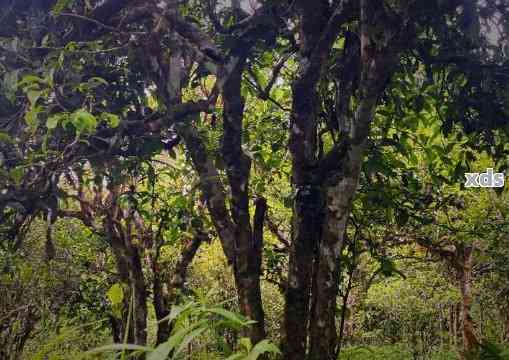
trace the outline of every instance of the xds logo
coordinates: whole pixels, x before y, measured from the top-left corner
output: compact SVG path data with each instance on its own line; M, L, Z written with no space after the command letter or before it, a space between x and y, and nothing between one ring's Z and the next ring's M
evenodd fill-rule
M496 187L504 187L505 182L505 178L503 173L494 173L493 168L488 168L486 172L482 173L465 173L466 180L465 183L465 187L489 187L487 188Z

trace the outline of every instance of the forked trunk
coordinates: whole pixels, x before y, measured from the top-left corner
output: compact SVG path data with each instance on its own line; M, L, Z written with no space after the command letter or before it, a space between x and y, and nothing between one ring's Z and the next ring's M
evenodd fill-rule
M304 55L299 65L298 75L293 85L293 99L290 129L290 150L292 154L293 167L292 180L297 191L294 208L292 247L290 252L289 269L285 314L285 332L283 341L284 359L335 360L338 340L336 321L337 298L341 268L340 257L344 244L344 239L347 223L359 180L366 143L378 100L384 89L397 61L397 39L392 39L393 43L380 43L371 28L380 28L384 33L382 38L391 38L394 29L384 23L376 23L387 15L381 2L360 1L360 49L353 49L353 53L360 52L359 63L346 70L360 73L357 94L344 94L348 104L353 95L357 96L357 106L354 115L344 119L349 123L342 124L341 138L328 153L322 156L317 146L317 117L319 106L317 87L338 27L344 20L341 15L344 3L340 2L331 17L325 15L325 26L323 10L308 2L296 2L301 18L302 51Z

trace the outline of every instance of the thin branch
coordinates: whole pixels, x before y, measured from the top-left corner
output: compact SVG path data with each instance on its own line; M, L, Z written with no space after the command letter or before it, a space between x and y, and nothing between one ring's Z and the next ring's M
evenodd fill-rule
M114 32L121 33L123 33L122 32L114 27L105 24L95 19L81 15L72 13L61 12L58 16L74 18L93 23L101 27Z

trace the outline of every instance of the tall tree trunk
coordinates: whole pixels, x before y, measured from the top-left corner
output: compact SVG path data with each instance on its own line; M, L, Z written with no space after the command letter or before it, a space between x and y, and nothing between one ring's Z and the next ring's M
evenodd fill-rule
M385 10L381 3L361 1L360 10L360 56L361 61L360 66L359 101L354 117L348 127L348 131L343 141L325 157L321 163L324 193L324 220L319 243L316 276L317 287L313 295L314 312L312 316L309 359L315 360L322 359L333 360L337 358L336 350L338 337L335 322L336 304L341 268L340 256L344 246L347 223L359 181L366 143L378 100L384 89L388 79L392 74L397 57L395 52L389 48L397 46L397 42L382 44L378 43L371 29L376 23L377 19L383 18ZM390 38L390 33L395 30L388 26L383 31L387 31L386 38Z
M454 323L455 320L454 315L454 305L450 305L449 308L449 324L448 328L449 336L449 345L451 348L456 345L455 342Z
M473 356L478 349L479 342L475 334L474 323L471 314L472 301L473 303L471 288L472 267L473 255L473 246L460 246L459 249L459 284L461 296L462 335L463 341L463 356Z
M290 131L289 146L292 157L292 180L296 195L294 201L292 220L292 240L289 252L288 282L286 287L283 341L284 359L291 360L305 359L307 355L313 275L318 244L323 222L323 197L321 183L317 173L317 118L319 101L317 88L334 36L323 40L324 31L329 19L328 13L330 9L326 2L295 1L295 6L299 15L300 51L301 55L298 68L297 76L292 85L292 108L290 116Z
M285 297L286 301L284 323L284 353L285 359L305 359L307 348L307 332L309 322L310 302L313 268L318 240L321 226L321 195L318 188L310 186L298 194L295 201L292 225L292 237L288 273L288 280Z
M503 305L500 309L500 313L502 320L503 318L502 329L502 337L501 342L509 342L509 307Z
M113 343L121 343L123 342L122 335L122 321L116 317L112 315L109 315L109 319L112 336L113 340Z
M140 256L137 250L136 251L132 251L128 259L130 268L129 270L133 294L130 295L134 298L132 313L133 315L133 330L135 343L141 345L145 345L147 340L147 330L146 332L147 324L147 292L143 272L142 264Z
M345 329L346 320L348 312L348 306L353 283L353 280L355 268L351 268L351 271L348 272L348 283L343 295L340 321L340 325L338 337L338 342L336 350L336 354L340 353L344 339ZM353 261L355 261L355 254ZM355 247L355 244L352 245Z
M125 284L128 290L124 297L125 301L124 308L124 312L125 316L122 320L122 330L121 337L123 341L128 331L127 338L128 342L140 345L145 345L147 340L147 335L146 331L147 325L147 294L141 259L138 249L131 244L126 244L123 238L112 237L110 234L110 241L121 281ZM127 315L131 309L131 318L127 320ZM128 322L130 325L128 330L127 326Z
M326 193L325 220L322 228L317 265L316 276L317 287L313 295L314 310L310 336L311 340L310 353L309 359L335 359L338 337L335 324L337 304L336 300L338 292L340 272L341 271L340 256L343 249L347 222L353 198L357 188L357 183L360 170L361 159L358 157L352 177L343 178L336 186L327 188Z
M223 123L224 127L222 150L231 192L230 212L226 206L226 193L217 168L208 153L203 140L191 123L192 116L188 116L185 122L176 123L176 130L188 149L194 166L200 178L200 187L206 200L209 212L220 239L225 255L233 269L241 311L244 315L256 321L249 334L254 343L265 337L263 310L261 300L259 273L253 273L250 265L251 259L262 255L253 245L253 238L250 220L248 191L249 187L250 159L242 150L243 100L241 96L241 86L242 74L249 49L257 39L236 44L230 55L227 63L217 67L217 81L215 90L222 91L224 106ZM158 89L168 108L174 107L182 104L182 54L177 35L171 34L175 49L171 52L169 62L155 50L149 52L149 65ZM176 2L172 2L168 8L171 13L178 14Z
M163 290L161 275L157 269L153 269L153 282L152 286L153 296L153 304L157 321L158 321L157 325L156 344L160 344L168 340L171 332L170 325L168 321L161 321L169 315L169 311L168 307Z
M261 297L260 282L260 271L255 267L261 256L261 248L257 248L254 243L249 210L249 182L251 166L251 160L242 149L242 137L244 106L244 102L241 96L241 88L242 74L245 63L245 57L241 54L236 58L234 53L232 61L236 66L225 83L222 90L224 106L223 124L222 154L226 165L226 170L231 190L230 209L234 226L235 238L235 257L233 263L235 281L237 290L241 313L257 322L249 329L249 336L254 344L265 338L264 315Z
M134 337L132 331L126 334L128 319L128 311L130 304L130 299L127 297L127 291L124 295L123 308L121 313L122 315L121 319L114 318L110 320L112 333L114 342L123 342L125 338L129 344L134 342ZM131 288L129 272L129 267L122 248L120 239L113 239L110 233L110 243L115 261L117 271L121 282L126 290Z
M265 337L264 324L264 318L260 290L260 273L253 272L251 262L261 257L261 248L254 247L251 226L246 220L245 200L241 196L237 198L238 203L232 203L232 214L238 214L235 223L227 210L225 191L218 172L209 156L205 147L195 128L189 124L178 124L179 133L185 141L191 155L194 166L200 177L200 185L205 197L210 215L220 239L223 250L229 263L233 268L234 277L237 289L241 313L257 322L251 329L249 336L254 343ZM248 184L243 182L236 185L240 191Z

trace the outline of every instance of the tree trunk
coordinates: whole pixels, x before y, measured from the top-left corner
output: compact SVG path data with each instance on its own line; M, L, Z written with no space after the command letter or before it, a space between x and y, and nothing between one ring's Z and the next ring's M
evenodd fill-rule
M122 343L126 339L128 343L134 343L134 337L132 331L126 334L126 330L128 319L128 310L130 305L130 301L127 291L124 295L122 314L122 319L117 319L115 318L110 320L112 333L114 342L118 342ZM121 246L120 239L113 240L110 235L110 244L112 248L112 252L115 259L116 268L121 282L124 284L124 289L128 289L131 288L130 278L129 274L128 263L126 259Z
M454 305L450 305L449 308L449 324L448 328L449 336L449 345L451 348L456 345L455 343L454 336L455 338L454 329L454 320L455 322L454 313Z
M317 86L333 40L321 43L322 34L329 18L327 14L329 7L323 2L310 3L298 0L295 4L300 17L299 31L301 36L300 50L301 54L297 76L292 85L292 103L289 146L292 157L292 180L296 195L294 201L292 220L292 240L289 252L289 265L285 301L284 328L282 343L285 360L304 360L307 356L313 275L317 251L323 222L323 197L321 183L317 171L317 118L319 102Z
M147 334L146 330L147 326L147 294L142 266L141 259L137 251L131 253L131 255L129 259L131 284L134 292L132 295L134 298L134 308L132 309L133 317L133 330L135 343L141 345L145 345L147 340Z
M257 322L249 329L248 334L253 344L258 342L265 338L264 315L261 297L260 282L261 273L256 264L261 260L261 249L255 246L249 210L249 182L251 166L251 160L244 152L242 148L242 136L244 105L241 95L241 88L242 74L246 58L240 54L236 59L234 55L232 62L237 64L225 83L222 90L224 104L223 123L222 155L226 165L226 170L231 190L230 209L234 226L235 238L235 255L233 263L235 281L237 290L241 313Z
M248 244L248 249L244 249L246 256L237 258L242 260L236 267L235 277L236 281L241 313L251 319L256 321L248 331L247 335L249 336L253 344L254 344L266 338L263 305L262 307L260 280L261 274L261 263L263 244L263 221L266 209L266 203L264 199L258 199L256 202L256 208L254 220L254 230Z
M376 43L369 29L374 18L378 16L377 12L385 11L381 7L361 1L361 77L359 87L359 104L349 128L345 141L327 155L322 162L322 166L325 194L324 218L319 245L318 261L316 274L317 280L317 291L313 294L314 312L312 316L310 350L309 359L336 359L337 337L335 322L336 304L341 268L340 256L344 246L347 224L355 194L357 190L369 129L374 116L378 99L384 89L386 82L393 70L396 57L394 53Z
M153 269L153 284L152 288L153 292L153 304L157 322L158 320L157 326L156 345L160 344L168 340L171 332L170 325L168 321L160 321L169 315L168 307L165 300L165 296L163 292L162 281L161 277L157 269Z
M311 287L313 268L316 250L320 232L321 222L320 209L321 195L318 189L309 188L298 194L295 201L292 230L293 230L288 273L288 283L286 287L286 301L284 323L284 353L285 359L305 359L307 346L307 331L309 320Z
M186 123L175 123L176 131L184 141L200 179L200 188L206 200L208 209L222 245L226 257L233 270L242 314L256 321L249 331L252 342L256 343L265 337L264 318L260 287L260 273L256 266L261 260L261 250L254 243L249 211L249 178L251 165L250 159L242 149L242 134L244 105L241 93L242 75L249 49L256 44L257 36L235 43L227 57L228 61L216 67L217 80L215 89L221 92L224 105L223 124L222 156L226 166L226 172L231 190L230 211L226 207L226 193L217 168L208 153L202 138L190 122L192 116L187 116ZM169 109L182 103L182 53L179 47L180 40L175 36L172 40L175 49L170 54L169 62L156 51L151 51L148 64L161 95ZM171 12L178 14L177 3L173 2L167 9Z
M505 306L504 305L501 309L500 313L502 320L503 318L502 329L502 337L501 342L509 342L509 308Z
M473 246L459 246L460 253L458 257L460 261L459 274L459 284L461 295L462 336L463 340L463 356L469 357L475 354L478 349L479 342L475 334L475 329L473 320L471 316L471 309L473 300L471 290L472 263L473 259Z
M337 185L327 188L326 193L325 220L322 228L316 272L317 284L316 291L313 295L314 311L310 336L311 340L310 359L336 359L337 341L338 337L335 324L337 304L336 300L338 292L340 273L341 269L340 256L344 246L346 227L358 181L362 159L362 145L352 145L352 155L343 162L349 163L348 176L341 179Z
M128 342L140 345L145 345L147 340L147 335L146 331L147 323L147 294L141 259L138 249L131 244L126 244L123 238L110 237L110 241L121 281L127 285L127 291L124 297L124 312L126 315L122 321L122 328L121 335L122 341L126 336L126 332L128 332L127 337ZM131 317L129 321L127 315L130 311L131 309ZM129 329L126 328L128 323L130 324Z
M342 301L342 305L338 341L336 352L336 357L340 354L342 346L344 339L345 327L348 310L348 305L352 288L353 283L353 279L355 268L348 272L348 280L347 287L343 295ZM353 261L355 261L355 251L354 253L354 257ZM355 247L355 244L352 245Z
M122 321L112 315L109 315L109 319L111 331L112 333L113 343L121 343L123 342L122 333Z
M297 77L293 85L293 99L290 129L290 149L292 156L292 180L297 192L294 205L292 247L290 253L288 282L285 313L284 359L336 359L337 332L335 324L336 302L341 268L340 255L343 248L347 222L359 179L365 145L378 99L394 69L397 58L398 40L392 36L395 29L384 22L386 15L382 2L360 1L360 65L346 71L360 72L358 106L351 122L341 134L341 140L324 156L319 158L317 151L317 116L319 103L317 86L337 31L343 21L344 2L340 2L331 14L326 2L313 3L296 0L296 9L300 14L301 56ZM382 29L384 37L393 42L380 43L372 29L376 27Z

